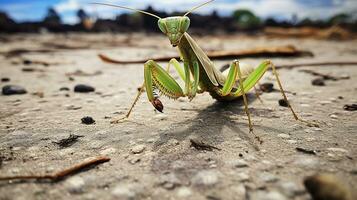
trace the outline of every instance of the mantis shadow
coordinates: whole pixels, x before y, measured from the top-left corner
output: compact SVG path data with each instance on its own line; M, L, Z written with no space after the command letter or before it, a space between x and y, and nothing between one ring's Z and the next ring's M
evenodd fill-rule
M196 117L177 123L171 125L169 130L166 130L160 133L160 137L154 145L156 149L170 140L173 139L180 141L188 140L193 137L211 144L218 144L223 142L228 138L240 137L242 139L247 141L253 145L256 142L253 134L249 132L248 123L248 119L243 122L238 122L236 117L241 118L246 115L242 98L241 98L231 102L221 102L217 101L211 105L202 110L199 110ZM252 117L262 115L268 116L271 111L270 109L263 109L249 108ZM254 125L255 132L262 129L266 131L282 132L277 129L260 125ZM247 94L248 102L252 103L256 100L256 96L253 94ZM230 129L229 133L225 132L226 128ZM232 133L233 131L234 135L226 135ZM189 123L189 126L184 126Z

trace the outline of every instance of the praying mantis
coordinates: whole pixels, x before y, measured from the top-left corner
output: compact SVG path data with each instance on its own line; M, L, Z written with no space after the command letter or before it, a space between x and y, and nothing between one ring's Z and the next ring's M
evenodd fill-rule
M312 124L299 118L289 102L284 91L277 71L273 63L268 60L264 61L255 69L248 65L240 64L238 60L232 61L229 68L225 74L216 69L213 63L199 46L187 32L190 24L190 19L186 16L193 11L214 1L210 0L193 8L182 16L176 16L163 18L148 12L122 6L100 3L93 3L95 4L111 6L139 12L154 17L158 19L158 27L168 38L172 46L178 48L183 66L174 58L169 61L168 69L172 64L185 84L183 89L174 78L169 74L169 70L166 70L153 60L148 60L144 65L144 82L130 109L124 118L113 120L112 123L117 123L129 117L132 110L145 88L148 99L157 111L163 112L163 105L155 91L156 88L164 95L170 98L175 99L187 96L190 101L199 93L207 92L215 99L219 101L231 101L243 97L245 112L248 118L249 127L249 131L253 133L253 128L246 95L258 82L269 68L271 68L279 87L280 92L287 103L295 119Z

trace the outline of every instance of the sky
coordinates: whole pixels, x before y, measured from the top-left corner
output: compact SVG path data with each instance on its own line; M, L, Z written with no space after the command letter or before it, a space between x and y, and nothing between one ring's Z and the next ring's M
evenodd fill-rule
M133 8L143 9L150 5L156 9L168 11L185 11L205 1L206 0L116 0L0 0L0 11L6 11L15 21L35 21L42 20L45 15L49 7L53 7L60 15L63 22L72 24L78 22L76 15L76 11L81 8L94 16L105 18L113 18L118 14L129 11L115 8L89 4L92 2L102 2L132 7ZM216 9L220 15L225 16L230 15L235 9L250 9L257 15L262 18L273 17L277 19L290 19L295 14L300 19L308 17L312 19L325 19L339 13L344 12L354 14L354 17L357 17L357 0L215 0L214 2L196 11L197 13L206 14L210 13Z

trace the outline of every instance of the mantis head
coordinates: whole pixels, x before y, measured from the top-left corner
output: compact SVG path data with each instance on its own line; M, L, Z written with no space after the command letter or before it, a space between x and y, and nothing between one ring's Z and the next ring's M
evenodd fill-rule
M169 17L161 19L158 20L158 25L161 31L166 35L167 35L171 43L174 47L177 46L180 41L180 40L184 33L188 30L190 23L190 19L186 16L179 16L175 17Z
M208 1L203 3L191 9L186 13L182 16L177 16L164 18L160 18L160 17L154 14L144 11L126 7L122 6L114 5L103 3L94 3L92 4L104 5L121 8L135 11L158 18L158 25L160 30L166 35L167 35L171 43L174 47L178 45L183 35L188 29L190 24L190 19L186 16L189 14L193 11L214 1L215 0L210 0Z

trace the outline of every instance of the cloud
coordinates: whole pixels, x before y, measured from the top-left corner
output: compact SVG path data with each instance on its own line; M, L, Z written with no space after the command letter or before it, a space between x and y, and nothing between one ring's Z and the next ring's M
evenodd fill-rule
M80 3L76 0L67 0L62 2L61 2L54 6L55 10L60 13L64 12L73 11L77 11L80 7Z
M12 2L0 3L1 9L5 10L18 19L29 19L40 18L39 15L44 15L48 6L53 6L58 13L62 16L64 22L69 23L73 23L77 22L76 17L77 10L81 8L91 15L103 18L113 18L118 14L131 11L104 6L95 5L89 4L92 2L102 2L126 6L134 8L143 9L152 4L155 9L169 12L176 11L186 11L206 0L179 0L175 1L169 0L57 0L39 1L40 4L30 13L28 8L34 6L37 2L31 3L20 0L15 0ZM324 19L342 12L354 14L357 18L357 0L218 0L194 12L205 14L211 13L213 10L217 10L219 14L227 16L237 9L250 9L257 15L264 18L272 16L281 19L290 19L294 14L300 19L308 17L312 19Z
M250 9L257 15L264 18L272 16L282 18L291 18L292 15L296 15L299 19L308 17L312 19L318 19L330 17L335 14L342 12L348 12L350 13L357 12L357 2L354 0L276 0L216 0L216 1L196 11L197 12L206 14L216 10L223 15L228 15L237 9ZM150 5L152 5L155 9L164 10L168 12L177 11L185 11L204 1L181 0L179 1L157 0L107 0L106 3L128 6L134 8L143 9ZM82 7L88 12L94 14L99 17L112 18L119 13L128 12L124 10L104 6L92 5L88 4L93 0L65 0L54 7L61 13L65 11L75 11Z

